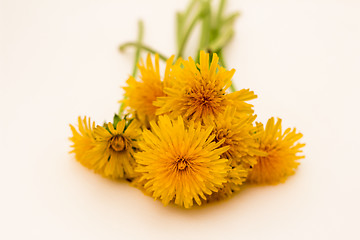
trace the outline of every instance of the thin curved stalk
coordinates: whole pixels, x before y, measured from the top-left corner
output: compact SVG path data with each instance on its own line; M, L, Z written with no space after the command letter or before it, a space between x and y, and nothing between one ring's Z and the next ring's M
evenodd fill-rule
M134 77L136 77L137 72L138 68L137 65L139 61L140 57L141 48L139 46L143 45L142 44L143 35L144 29L144 25L142 21L140 20L138 23L138 35L136 53L135 51L134 65L132 75ZM123 101L120 105L119 112L119 116L122 116L123 113L125 108ZM120 48L121 50L121 45Z
M137 42L128 42L123 44L119 47L120 52L121 51L124 51L126 48L131 47L136 47L151 53L154 54L158 54L160 59L163 59L161 60L165 61L169 58L168 57L149 47L142 44L138 44Z
M218 54L219 58L219 62L222 67L226 68L226 64L223 57L222 52L222 50L219 50ZM236 92L236 88L233 82L232 83L230 87L230 91L232 92Z
M141 48L137 47L135 55L134 64L132 75L134 77L136 77L137 72L138 68L137 65L139 61L140 57ZM137 42L140 46L142 43L143 39L144 25L142 21L140 20L138 23L138 38Z
M188 38L189 38L190 34L198 21L199 20L202 18L203 14L203 10L201 9L197 15L194 18L189 27L185 33L184 37L180 40L182 40L177 54L177 58L182 57L183 51L187 42Z

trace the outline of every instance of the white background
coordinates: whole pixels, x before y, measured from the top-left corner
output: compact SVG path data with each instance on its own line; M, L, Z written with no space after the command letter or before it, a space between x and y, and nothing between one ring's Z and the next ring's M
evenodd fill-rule
M270 116L281 117L285 127L296 127L304 136L306 158L302 162L297 173L283 185L247 188L228 201L190 210L185 210L170 206L166 207L125 183L113 182L94 174L77 163L71 155L68 138L71 134L68 123L76 124L78 115L89 115L101 125L105 119L111 120L122 94L121 89L132 70L133 50L128 50L123 56L116 50L119 44L136 38L137 19L142 18L145 23L145 42L169 56L174 53L174 12L184 9L188 1L118 1L82 0L50 1L0 0L0 115L0 188L0 239L262 239L359 239L360 189L359 127L360 35L360 1L306 0L240 1L230 0L228 10L243 12L236 25L236 36L224 53L229 67L237 69L234 79L237 88L250 88L258 94L258 99L253 101L259 121L266 121Z

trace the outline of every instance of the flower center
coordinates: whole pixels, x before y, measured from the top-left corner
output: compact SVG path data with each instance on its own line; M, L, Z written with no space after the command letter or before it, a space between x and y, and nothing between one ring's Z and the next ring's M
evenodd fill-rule
M127 147L126 140L123 136L119 135L117 135L113 136L110 140L110 147L115 151L119 152L125 150L126 150Z
M186 169L189 165L188 159L187 161L186 159L182 157L178 157L176 161L177 167L177 169L181 171Z
M216 136L216 140L219 141L225 138L228 138L229 138L230 134L230 130L224 129L219 129L218 131L217 129ZM227 140L229 139L225 139Z
M214 108L218 108L223 100L224 96L223 95L223 91L221 88L220 91L215 90L212 88L203 84L199 85L201 86L197 86L192 89L188 93L188 98L189 96L192 103L192 105L199 107L206 108L210 108L210 109Z

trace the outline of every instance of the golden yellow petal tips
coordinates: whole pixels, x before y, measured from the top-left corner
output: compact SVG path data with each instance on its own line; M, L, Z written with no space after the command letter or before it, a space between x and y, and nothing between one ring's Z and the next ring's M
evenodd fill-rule
M178 66L173 69L173 73L174 77L172 85L163 89L166 96L158 98L153 104L158 107L156 114L166 114L175 119L179 114L185 118L201 122L206 118L214 119L224 112L227 106L231 106L236 107L238 111L249 113L253 113L252 106L245 102L257 97L253 93L247 90L243 90L233 93L227 93L227 90L231 84L231 80L236 70L229 71L218 65L218 58L216 54L213 55L211 63L209 61L209 54L201 50L200 57L200 63L196 64L190 56L189 61L182 61L183 68Z
M138 164L136 171L142 174L142 179L146 182L144 186L147 191L151 192L154 198L159 198L166 205L171 202L184 207L188 208L192 206L194 201L201 206L201 198L206 199L205 194L210 194L217 191L225 183L228 170L227 160L220 157L230 147L220 147L223 141L216 143L211 135L212 128L203 129L200 124L191 124L187 128L181 116L176 120L172 120L167 116L160 116L158 123L151 122L151 131L145 129L143 135L143 141L139 144L142 151L135 153L135 158Z

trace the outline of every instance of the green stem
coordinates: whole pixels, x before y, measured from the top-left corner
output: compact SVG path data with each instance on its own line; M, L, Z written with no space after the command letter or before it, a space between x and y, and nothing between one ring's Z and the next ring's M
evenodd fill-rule
M216 25L217 30L221 24L223 16L224 9L226 2L226 0L221 0L219 4L219 8L217 14L215 23Z
M165 61L169 58L166 56L151 48L142 44L138 44L137 42L129 42L122 44L119 48L120 51L124 51L127 47L137 47L142 49L153 54L158 54L160 59L163 59L161 60Z
M233 14L229 16L224 19L222 19L221 24L224 26L233 24L236 19L240 16L240 13L238 12L237 12L233 13Z
M226 64L224 60L223 54L222 53L222 49L217 52L217 53L219 57L219 62L222 67L226 68ZM236 92L236 88L233 82L232 83L230 87L230 91L232 92Z
M230 86L230 91L232 92L236 92L236 88L234 84L234 82L232 82L232 84Z
M191 11L195 6L195 4L199 1L197 0L192 0L188 6L184 14L184 19L188 19L187 18L189 15Z
M186 32L185 33L184 37L180 40L182 40L179 47L177 55L177 58L182 57L183 51L189 37L193 29L197 22L203 15L203 9L200 9L199 13L195 16Z
M182 39L182 33L184 22L184 18L182 14L181 13L177 13L176 18L176 37L177 51L179 47Z
M137 72L138 68L137 65L139 61L140 57L141 47L143 38L144 26L143 22L140 20L138 23L138 35L137 44L134 61L134 65L132 75L134 77L136 77ZM120 105L119 112L118 116L122 116L122 115L124 111L125 107L124 103L121 103ZM120 48L121 50L121 45Z
M137 47L136 50L134 62L134 65L132 75L134 77L136 77L137 72L138 68L137 65L139 61L140 57L141 48L139 47ZM142 26L144 25L142 21L140 20L138 23L138 41L137 39L138 46L142 44L143 38L144 27Z
M177 13L177 50L179 50L182 41L183 35L184 25L186 24L186 20L191 12L195 7L196 3L200 1L197 0L192 0L187 7L187 8L184 13Z
M229 29L229 30L223 33L215 39L214 40L208 47L210 49L214 52L217 52L229 43L232 38L234 34L234 31L231 29Z
M199 54L201 50L207 50L211 39L211 11L212 13L211 8L210 1L204 1L202 5L202 7L204 15L202 19L201 33L200 35L199 48L196 54L196 58L195 59L197 63L199 60Z
M219 60L220 65L224 68L226 68L226 64L222 53L222 49L221 49L217 52L216 53L218 54Z

